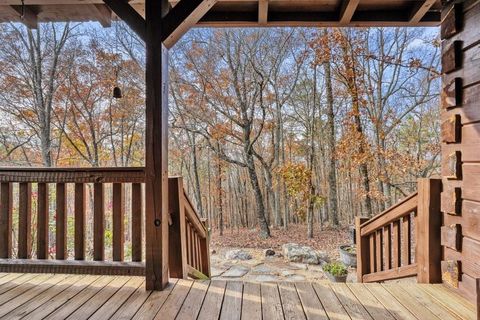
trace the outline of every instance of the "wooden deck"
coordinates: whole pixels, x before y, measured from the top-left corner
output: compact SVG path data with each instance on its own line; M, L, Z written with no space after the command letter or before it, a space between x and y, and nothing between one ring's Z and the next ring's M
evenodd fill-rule
M461 319L474 319L474 306L441 285L389 284L339 284L296 282L266 283L211 281L172 280L166 291L149 292L144 290L144 277L49 274L0 274L0 319L176 319L288 319Z

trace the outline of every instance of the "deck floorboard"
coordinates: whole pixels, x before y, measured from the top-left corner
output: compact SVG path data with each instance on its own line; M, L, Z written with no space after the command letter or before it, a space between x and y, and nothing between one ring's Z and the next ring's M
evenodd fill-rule
M324 282L303 282L261 283L217 280L207 281L180 280L172 279L166 290L159 292L149 292L144 290L145 281L143 277L46 274L10 274L0 273L0 319L119 319L123 320L134 319L246 319L250 320L263 319L419 319L475 319L475 309L473 305L442 285L392 284L336 284Z

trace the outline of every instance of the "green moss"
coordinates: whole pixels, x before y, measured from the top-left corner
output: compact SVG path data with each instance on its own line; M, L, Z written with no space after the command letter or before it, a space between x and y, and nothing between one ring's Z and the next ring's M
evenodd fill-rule
M329 273L334 276L343 276L348 274L348 271L346 267L343 263L339 262L332 262L324 265L323 268L324 271Z

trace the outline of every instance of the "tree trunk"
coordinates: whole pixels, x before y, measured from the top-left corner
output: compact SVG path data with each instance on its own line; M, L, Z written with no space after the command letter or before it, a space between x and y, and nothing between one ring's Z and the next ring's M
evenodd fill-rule
M338 215L337 190L336 165L335 156L335 124L334 103L332 85L331 69L330 60L323 63L325 75L325 84L327 103L327 139L328 149L327 153L328 169L328 184L329 188L328 195L328 212L330 216L330 221L333 226L338 226L339 222ZM327 32L325 29L325 35Z
M256 203L256 214L259 224L260 230L260 234L262 238L266 238L270 237L270 232L268 224L265 215L265 210L264 201L256 171L253 154L247 150L246 155L247 169L249 174L250 180L255 197Z

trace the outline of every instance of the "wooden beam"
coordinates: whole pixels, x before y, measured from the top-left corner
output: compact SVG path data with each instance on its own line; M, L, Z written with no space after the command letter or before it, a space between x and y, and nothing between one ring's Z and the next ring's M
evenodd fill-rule
M417 184L418 192L418 201L417 216L415 221L416 233L416 245L415 249L416 259L418 266L417 283L442 283L441 272L442 249L440 245L441 234L440 230L441 226L440 197L443 182L439 179L431 179L423 178L418 180Z
M162 20L162 41L167 48L171 48L189 29L196 25L199 20L203 17L216 2L218 0L182 0L175 6L168 13Z
M261 25L266 25L268 20L268 7L269 3L268 0L259 0L258 5L258 23Z
M361 0L343 0L342 5L339 12L339 18L340 24L346 24L350 23L353 16L357 8L360 1Z
M111 27L112 10L108 6L101 4L93 4L91 7L94 14L98 21L104 28Z
M421 21L422 19L434 4L435 4L436 0L422 0L424 1L419 1L414 4L412 10L410 14L410 23L415 24Z
M146 26L145 19L125 0L104 0L104 3L121 19L143 40L145 41L146 37Z
M168 283L169 277L168 261L169 239L168 231L169 227L168 220L168 50L162 43L162 19L167 15L169 4L167 0L146 0L145 5L146 27L146 110L145 172L146 186L145 198L146 248L146 290L163 290Z
M37 29L38 27L38 19L37 14L30 6L12 5L9 7L12 9L20 16L21 22L31 29Z

